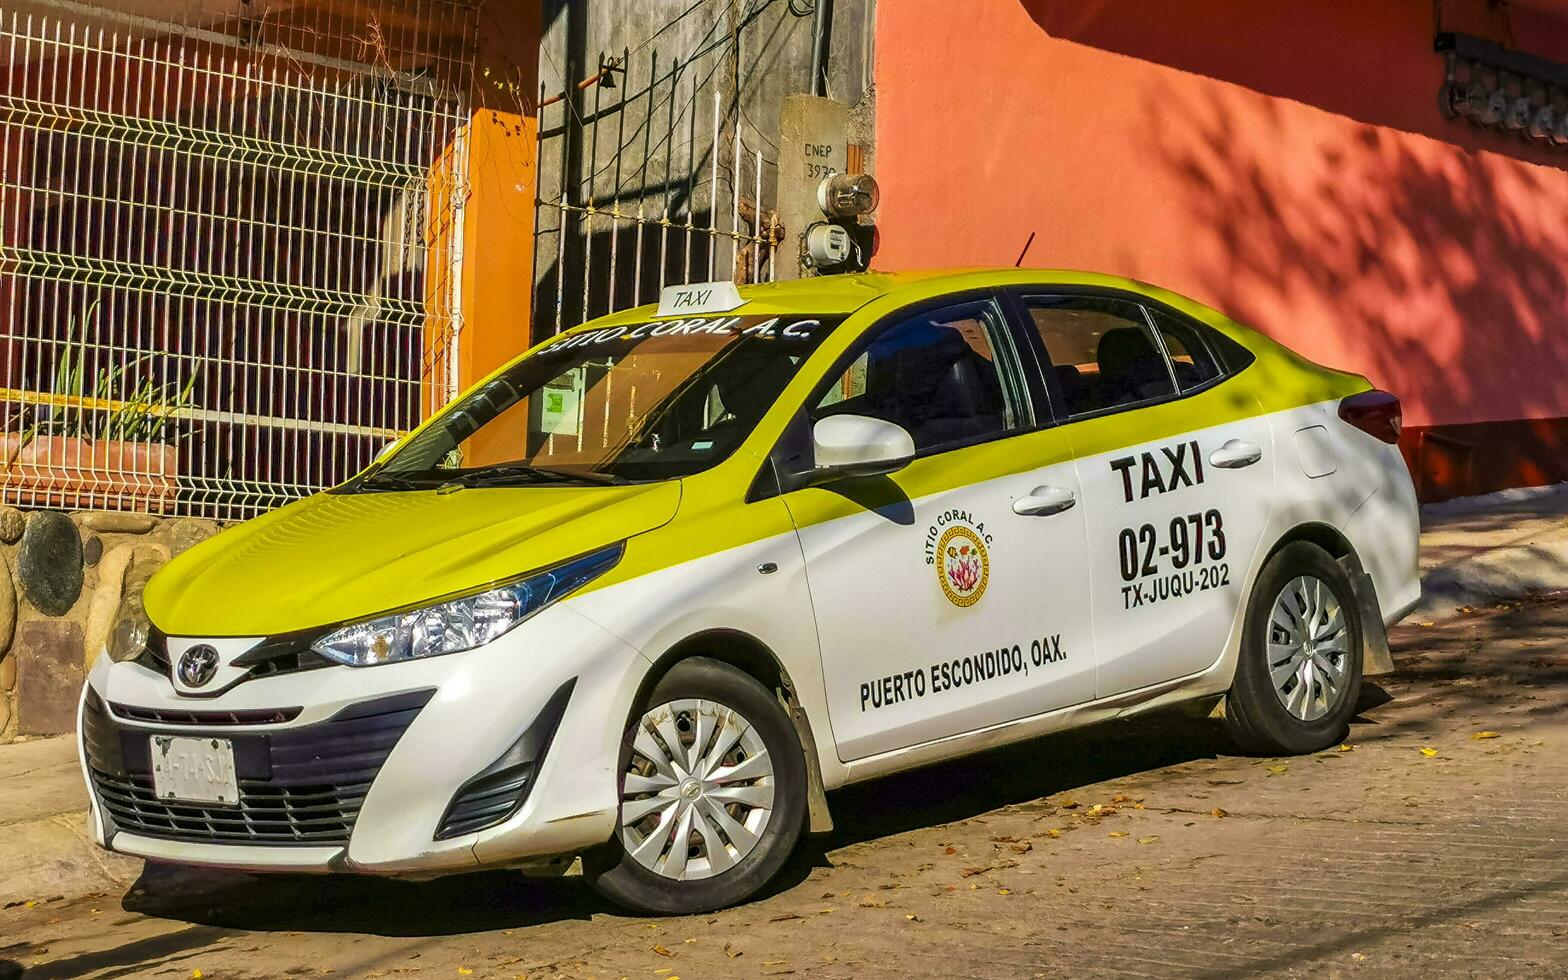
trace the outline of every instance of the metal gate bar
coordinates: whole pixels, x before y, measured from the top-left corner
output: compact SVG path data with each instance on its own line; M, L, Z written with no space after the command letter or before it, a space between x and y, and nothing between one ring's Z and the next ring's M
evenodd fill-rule
M653 301L667 284L728 278L741 282L771 281L782 230L775 216L762 205L764 159L760 134L747 134L740 111L726 113L724 93L704 89L703 79L689 61L660 76L657 52L647 52L646 82L634 93L625 81L615 86L616 100L606 105L603 76L642 77L628 50L615 60L600 54L600 81L593 84L592 109L580 117L566 93L551 98L541 86L535 268L540 301L536 303L535 338L547 336L585 320ZM711 117L705 157L698 154L698 113ZM550 195L545 188L545 161L558 161L559 184ZM648 170L656 155L663 155L663 186L648 184ZM581 173L570 173L573 144L583 151ZM685 142L684 174L676 172L680 142ZM601 140L600 128L610 121L614 130ZM632 269L626 269L625 252L632 254ZM540 265L553 257L553 270ZM640 179L623 182L633 172Z

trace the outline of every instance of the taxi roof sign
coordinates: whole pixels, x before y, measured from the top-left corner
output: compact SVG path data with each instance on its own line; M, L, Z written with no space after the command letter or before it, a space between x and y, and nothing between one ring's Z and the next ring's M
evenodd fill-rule
M735 283L731 281L680 284L663 287L656 316L666 316L683 314L728 312L744 304Z

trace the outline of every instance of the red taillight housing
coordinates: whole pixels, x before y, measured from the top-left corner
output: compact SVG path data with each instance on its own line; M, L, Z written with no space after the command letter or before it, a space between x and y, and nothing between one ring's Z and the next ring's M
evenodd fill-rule
M1397 444L1402 428L1402 408L1398 396L1386 391L1374 389L1346 397L1340 401L1338 415L1346 422L1386 443Z

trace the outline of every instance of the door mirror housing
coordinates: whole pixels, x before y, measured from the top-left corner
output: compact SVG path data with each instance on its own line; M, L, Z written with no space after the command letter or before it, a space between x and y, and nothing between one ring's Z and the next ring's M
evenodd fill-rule
M395 439L386 444L378 450L373 460L373 464L382 462L397 448L401 441L400 439Z
M886 475L904 468L917 454L912 436L906 429L889 421L860 415L844 414L827 417L816 422L813 427L815 469L809 484L818 485L843 479Z

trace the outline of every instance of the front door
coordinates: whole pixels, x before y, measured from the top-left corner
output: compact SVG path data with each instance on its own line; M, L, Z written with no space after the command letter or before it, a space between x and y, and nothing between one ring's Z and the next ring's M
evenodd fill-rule
M1015 345L995 302L987 300L923 312L875 329L853 361L834 379L801 424L835 413L870 414L909 429L919 453L912 465L889 477L797 490L784 495L799 532L820 639L830 715L841 760L850 761L1004 723L1093 698L1095 673L1087 581L1078 566L1085 544L1084 511L1068 440L1060 429L1034 430L1035 403L1019 369Z

